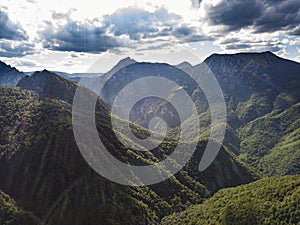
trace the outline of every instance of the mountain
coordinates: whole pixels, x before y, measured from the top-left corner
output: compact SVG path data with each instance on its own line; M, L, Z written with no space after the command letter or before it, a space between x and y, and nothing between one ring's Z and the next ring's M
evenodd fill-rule
M75 142L72 126L72 107L70 103L71 95L77 84L64 79L48 71L41 71L20 81L17 88L0 88L1 97L0 106L0 122L3 128L0 132L0 188L14 198L18 206L34 213L45 224L130 224L157 224L162 217L176 211L182 210L192 204L200 203L212 193L221 188L250 182L258 178L256 174L244 164L237 160L228 148L222 148L217 158L210 168L202 174L198 170L198 164L208 141L203 140L198 144L195 156L184 169L168 180L157 184L145 187L129 187L116 184L105 179L92 171L82 157ZM156 161L165 157L173 149L169 147L175 144L170 140L151 152L138 152L124 147L117 139L112 129L109 112L104 102L100 98L99 103L103 106L96 109L96 122L100 137L116 158L127 163L133 163L138 165ZM137 133L149 132L138 126L131 127ZM122 131L122 123L120 119L119 125Z
M59 99L67 102L70 104L72 104L77 85L76 83L69 81L59 76L52 72L46 71L48 70L45 70L37 72L30 76L26 76L20 80L17 86L22 88L23 89L32 90L44 97L46 97L54 99Z
M118 66L107 75L107 81L98 81L105 83L100 96L111 105L120 91L128 84L143 77L152 76L169 79L175 82L191 96L199 111L202 134L201 138L208 138L210 131L210 110L204 93L189 76L197 77L201 80L207 67L213 72L222 90L227 108L227 130L223 144L235 153L240 160L254 167L265 175L278 174L296 174L300 172L299 165L300 156L298 139L300 124L299 120L300 86L300 64L292 61L281 58L270 52L261 52L263 53L213 54L202 63L193 67L184 62L176 67L159 63L124 63L129 65L125 67ZM163 117L174 130L180 122L175 109L171 105L159 98L149 97L136 103L130 112L130 120L148 129L150 119L156 117ZM140 81L138 87L133 87L124 95L135 96L137 90L156 90L158 85ZM186 113L183 122L193 129L195 121L188 119L190 115ZM177 92L181 89L174 89L166 99L178 98ZM182 99L182 109L186 108L187 99ZM186 71L177 68L187 67ZM129 58L125 62L131 62Z
M190 78L188 74L182 70L170 65L162 63L134 63L125 67L110 75L106 82L105 82L101 91L100 95L109 105L113 104L120 91L129 84L134 85L132 87L125 89L126 91L123 95L132 97L142 95L148 92L153 93L151 96L141 99L130 109L130 120L135 123L147 128L151 119L155 117L162 117L172 129L180 124L180 119L183 121L191 116L189 110L185 110L189 107L189 97L181 94L182 90L186 91L191 96L198 85L194 80ZM174 100L181 106L180 112L181 118L175 108L167 101L171 101ZM127 102L119 107L121 111L127 111ZM166 89L166 85L172 86L172 90L168 93L164 93ZM173 83L164 84L165 80L170 80L177 84L173 88ZM154 81L154 79L163 79L163 81ZM150 79L140 79L140 78L149 77ZM137 85L132 81L138 81ZM201 100L206 98L203 95ZM164 98L158 96L162 94Z
M126 58L125 58L121 60L107 73L112 74L113 74L120 70L121 69L122 69L130 65L137 63L135 60L129 57L128 57Z
M19 71L15 68L8 65L3 62L0 61L0 86L16 86L18 82L21 78L25 76L25 74Z
M104 85L107 80L116 73L120 70L132 64L138 63L133 59L130 58L130 56L119 61L111 70L106 73L102 74L98 76L82 76L80 79L80 83L85 86L97 93L100 91L98 86L100 85L98 84ZM78 80L73 80L76 81Z
M275 95L281 92L287 92L293 96L299 98L300 96L298 89L299 73L300 64L292 61L281 58L270 52L263 52L261 53L242 53L230 55L230 54L225 55L213 54L204 61L210 68L217 78L220 85L223 91L229 94L234 95L242 100L248 99L253 92L263 92L267 90L270 90L269 96ZM200 65L194 67L196 71Z
M221 55L215 54L206 59L204 63L209 67L216 77L223 92L227 107L227 133L223 143L231 148L241 160L253 166L266 175L284 174L296 174L300 172L299 167L300 156L299 147L299 131L300 125L299 121L300 83L300 64L292 61L281 58L270 52L264 52L262 53L244 53L229 55ZM194 67L190 74L196 76L201 76L201 72L203 65L199 64ZM200 119L203 125L209 123L209 110L201 115ZM208 136L209 132L209 127L205 130L203 136ZM195 97L196 102L200 97Z
M210 127L210 112L204 93L197 88L197 83L189 77L190 73L201 78L204 64L197 65L187 72L167 64L155 63L138 63L128 58L122 61L111 71L93 81L105 82L100 98L96 101L95 114L95 122L98 135L110 153L121 162L133 165L149 165L167 158L173 151L179 140L179 125L176 115L176 110L187 111L184 104L186 99L181 99L181 109L172 107L168 102L151 98L137 103L132 109L130 118L134 123L130 123L130 128L134 134L143 139L150 136L147 124L150 120L139 117L139 109L145 110L142 114L150 117L161 116L167 120L170 115L175 115L175 119L168 121L169 128L167 135L159 146L150 151L136 151L123 145L118 139L115 129L116 127L121 136L128 132L126 125L128 121L111 114L111 103L120 90L134 80L146 76L153 76L170 79L178 84L179 88L172 91L166 99L178 98L179 90L185 90L195 103L199 114L201 129L195 152L189 162L177 173L161 183L142 187L133 187L122 185L109 181L93 171L82 157L75 140L72 123L72 107L74 95L77 89L82 90L87 94L85 101L89 102L89 95L94 98L95 94L83 85L73 82L46 70L22 78L16 87L0 87L0 188L5 194L4 201L0 201L0 212L9 212L12 218L18 219L18 224L61 224L109 225L179 224L214 224L279 224L292 224L299 221L299 175L280 177L275 174L299 174L299 89L299 64L278 57L269 52L261 53L226 55L212 55L205 62L214 73L224 93L228 115L225 139L216 158L206 171L199 172L198 167L207 144ZM187 112L183 121L190 129L194 129L194 119ZM161 134L153 132L148 142L157 143L161 138ZM159 83L155 86L143 81L138 88L144 89L161 87ZM91 126L82 126L83 133L89 133ZM111 116L114 116L116 123L113 130ZM14 210L25 214L20 219ZM271 178L259 180L261 176L275 176ZM133 140L125 140L134 145L140 145ZM185 143L186 150L195 143ZM81 114L89 118L83 107ZM15 210L6 207L6 200ZM284 75L284 69L290 73ZM116 171L122 175L123 171Z
M291 176L266 178L246 185L242 185L238 187L224 189L218 192L212 197L204 202L203 204L191 206L186 210L179 213L175 213L163 219L162 225L179 225L183 224L188 225L208 224L225 225L237 225L258 224L262 225L271 224L295 224L299 224L300 218L300 209L299 205L300 201L299 197L300 193L300 176L298 175Z
M177 67L177 68L182 70L188 73L190 72L193 67L190 63L186 62L183 62L175 66Z

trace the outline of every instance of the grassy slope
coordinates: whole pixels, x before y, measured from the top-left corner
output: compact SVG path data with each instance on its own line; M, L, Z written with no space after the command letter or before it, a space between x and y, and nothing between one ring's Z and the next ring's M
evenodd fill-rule
M272 225L277 224L285 225L283 224L299 224L300 218L300 175L289 176L266 178L246 185L242 185L234 188L227 188L219 191L211 198L207 200L202 204L189 207L188 209L182 212L173 214L163 219L162 225L175 225L179 224L192 225L208 224L237 225L251 225L258 224L263 225L268 224Z

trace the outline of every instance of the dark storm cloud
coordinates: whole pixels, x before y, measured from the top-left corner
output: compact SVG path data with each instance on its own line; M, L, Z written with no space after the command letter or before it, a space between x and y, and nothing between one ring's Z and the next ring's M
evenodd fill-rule
M251 27L255 33L282 31L286 34L291 35L299 35L300 25L300 0L222 0L218 5L213 6L206 3L207 19L210 25L225 25L225 32L228 31L239 30L243 28ZM198 1L198 7L200 7L199 0Z
M208 10L208 15L211 25L226 25L229 30L237 30L246 26L252 25L255 19L259 18L263 13L264 8L263 7L262 1L258 0L226 0L213 7Z
M291 35L298 36L300 36L300 24L298 27L288 33Z
M111 36L105 35L105 29L99 26L95 26L91 23L80 23L72 21L61 27L57 28L53 26L53 24L48 22L46 29L41 32L41 35L43 46L48 49L60 51L90 52L96 53L99 52L103 52L116 47L120 47L121 43L115 38Z
M0 39L15 40L26 40L28 37L26 33L19 24L15 23L12 22L9 18L5 12L0 10Z
M267 32L282 31L280 30L286 31L287 34L295 35L299 35L300 15L300 0L287 0L285 1L280 1L272 2L268 4L265 4L264 14L254 22L254 27L255 25L256 32ZM298 27L298 33L297 30L297 25Z

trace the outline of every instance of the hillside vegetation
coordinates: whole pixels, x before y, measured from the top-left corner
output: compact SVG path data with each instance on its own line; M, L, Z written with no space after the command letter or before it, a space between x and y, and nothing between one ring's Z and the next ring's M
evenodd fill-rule
M39 217L43 224L93 224L97 225L134 224L157 224L162 217L176 211L180 211L193 204L200 203L213 192L221 188L250 182L257 178L255 174L233 156L229 151L223 148L212 166L204 173L198 172L198 163L206 145L206 141L200 142L197 148L196 154L191 164L170 179L161 183L147 187L136 188L119 185L106 180L91 170L80 154L73 135L71 116L71 104L61 100L46 98L33 91L16 88L0 88L0 96L1 124L5 129L0 131L1 142L0 171L0 187L17 201L17 205L31 211ZM101 139L105 142L113 155L122 161L139 164L145 164L165 157L172 149L170 143L166 142L153 152L142 153L127 149L119 143L113 133L107 112L104 108L96 113L97 125ZM146 131L139 127L133 127L141 132ZM225 171L222 167L227 167Z
M163 219L162 225L213 225L268 225L295 225L299 224L300 218L300 175L292 175L288 176L267 178L248 184L232 188L226 188L219 191L214 196L207 200L202 204L189 207L188 209L179 213L175 213Z

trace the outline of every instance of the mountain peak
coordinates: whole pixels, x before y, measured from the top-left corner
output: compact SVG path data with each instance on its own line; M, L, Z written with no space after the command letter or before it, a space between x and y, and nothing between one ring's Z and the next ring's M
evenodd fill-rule
M211 55L207 58L206 57L205 61L209 60L213 58L224 57L247 57L264 56L269 56L278 57L277 55L270 51L266 51L262 52L243 52L231 54L225 54L227 53L223 54L215 53Z
M127 57L119 61L119 63L124 62L134 62L135 64L136 61L130 57Z
M255 62L261 65L266 66L271 63L272 64L276 64L277 60L281 58L279 57L270 51L266 51L264 52L244 52L232 54L219 54L215 53L206 58L204 62L209 65L213 65L217 63L225 62L229 63L230 60L231 62L232 63L237 64L241 62L247 63L251 62Z
M59 77L60 79L60 76L59 76L53 72L46 69L45 69L41 71L37 71L32 74L32 76L38 76L43 75L46 76L44 75L51 77L49 76Z
M129 57L127 57L121 60L107 73L105 74L108 76L109 76L124 68L125 67L129 66L129 65L137 63L135 60Z
M185 61L175 66L176 67L179 69L185 71L183 72L188 72L194 67L188 62Z
M54 73L47 70L42 70L44 71L38 71L34 73L34 74L30 76L26 76L22 79L19 82L17 86L21 88L34 91L41 95L41 96L50 98L59 99L63 100L71 104L72 104L73 96L77 87L76 84L71 81L69 81L59 76Z
M175 66L177 67L192 67L192 65L188 62L185 61L181 63L177 65Z

